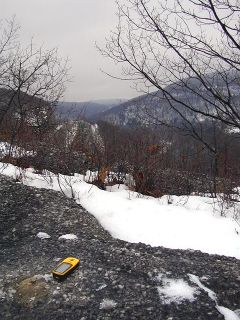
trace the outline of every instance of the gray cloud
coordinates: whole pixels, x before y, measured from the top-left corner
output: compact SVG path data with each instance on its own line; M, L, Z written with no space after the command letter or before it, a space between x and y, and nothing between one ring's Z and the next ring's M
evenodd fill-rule
M5 19L15 15L17 22L21 25L20 35L22 42L27 43L33 35L35 45L43 45L48 48L59 47L59 54L64 57L68 56L71 61L73 82L68 85L65 100L78 101L106 98L129 98L138 95L131 87L131 83L129 82L111 79L102 73L99 69L103 69L114 74L120 75L120 70L108 60L103 58L99 53L95 47L95 40L98 44L102 45L106 36L108 36L110 29L113 29L117 21L115 14L116 9L114 0L0 0L0 19Z

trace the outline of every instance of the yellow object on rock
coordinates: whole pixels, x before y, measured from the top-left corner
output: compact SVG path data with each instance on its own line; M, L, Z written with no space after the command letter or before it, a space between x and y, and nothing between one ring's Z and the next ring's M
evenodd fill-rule
M76 258L72 257L67 257L69 258L64 259L56 268L52 270L52 274L54 278L60 279L65 277L71 273L79 264L80 260Z

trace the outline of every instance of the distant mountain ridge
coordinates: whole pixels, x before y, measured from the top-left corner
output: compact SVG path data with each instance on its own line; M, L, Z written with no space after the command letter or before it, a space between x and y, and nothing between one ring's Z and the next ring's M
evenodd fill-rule
M60 102L57 107L57 112L61 114L64 119L69 119L84 118L88 121L94 122L101 121L105 121L118 126L126 126L130 127L137 126L149 126L160 122L180 125L184 122L183 118L190 122L199 121L201 122L207 120L203 115L198 115L189 109L185 107L181 104L185 104L197 109L207 112L214 112L211 103L214 99L207 87L202 84L197 78L189 78L184 80L188 87L180 82L176 82L169 85L164 89L172 96L170 102L161 91L157 91L128 100L123 99L97 100L85 102ZM231 92L231 102L236 109L240 108L240 74L229 71L223 75L216 73L209 74L205 76L206 83L222 95L227 95ZM227 86L225 81L227 79Z
M104 100L99 100L80 102L59 102L56 108L57 113L64 119L68 119L71 120L79 118L84 118L89 121L93 121L100 118L102 113L126 101L126 99L106 99Z
M154 92L150 94L145 94L136 98L127 101L110 109L104 111L100 114L98 114L98 120L106 121L119 126L129 126L150 125L156 122L160 121L173 124L180 124L183 120L179 113L178 113L173 109L175 108L180 111L183 116L189 121L205 121L204 116L198 115L196 119L196 113L182 106L181 102L203 111L208 111L208 108L211 108L211 103L206 104L206 99L211 102L213 98L205 87L196 79L190 78L186 80L189 88L187 88L180 83L174 83L166 87L166 91L172 95L171 104L161 91ZM235 107L240 108L240 86L239 77L235 75L234 78L230 73L227 86L223 79L217 74L206 75L207 82L213 87L224 95L230 91L232 96L232 102L237 106Z

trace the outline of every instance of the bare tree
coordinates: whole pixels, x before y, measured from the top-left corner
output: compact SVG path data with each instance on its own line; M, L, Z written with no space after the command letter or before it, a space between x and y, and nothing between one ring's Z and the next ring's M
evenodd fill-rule
M208 119L219 121L230 127L240 129L240 108L239 104L240 72L240 20L239 16L240 5L238 0L174 0L170 1L144 0L118 0L117 4L118 8L118 26L107 41L105 49L100 49L104 55L123 65L123 77L135 80L138 85L145 85L150 93L154 88L159 90L157 96L168 101L168 105L182 118L195 136L205 142L201 135L201 131L196 129L186 115L184 110L189 110L196 115L196 123ZM195 97L195 103L189 99L190 95Z
M52 123L54 108L59 99L63 94L68 76L69 69L67 60L63 60L59 58L57 49L46 50L42 47L36 48L32 41L26 47L22 47L18 37L18 32L19 28L13 18L12 20L1 22L0 27L0 133L7 132L8 139L12 144L19 136L23 136L23 132L31 132L41 143L41 138Z

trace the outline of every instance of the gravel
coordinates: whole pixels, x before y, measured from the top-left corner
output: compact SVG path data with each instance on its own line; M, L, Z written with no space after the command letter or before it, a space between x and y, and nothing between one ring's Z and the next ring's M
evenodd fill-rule
M159 294L158 288L162 286L159 274L171 279L181 279L192 286L188 274L193 274L198 276L203 284L216 293L219 305L235 310L240 309L240 261L233 258L205 254L199 251L187 250L174 250L161 247L151 247L140 243L132 244L112 238L110 234L102 228L96 219L84 209L72 200L59 193L53 191L28 187L0 175L0 319L22 319L67 320L76 319L80 320L97 319L139 319L188 320L192 319L215 320L224 318L215 307L215 303L208 296L206 292L200 290L193 301L184 300L179 303L165 303ZM60 261L69 256L80 258L80 266L62 282L55 280L51 277L51 271ZM59 239L62 235L76 235L74 239L70 237Z

